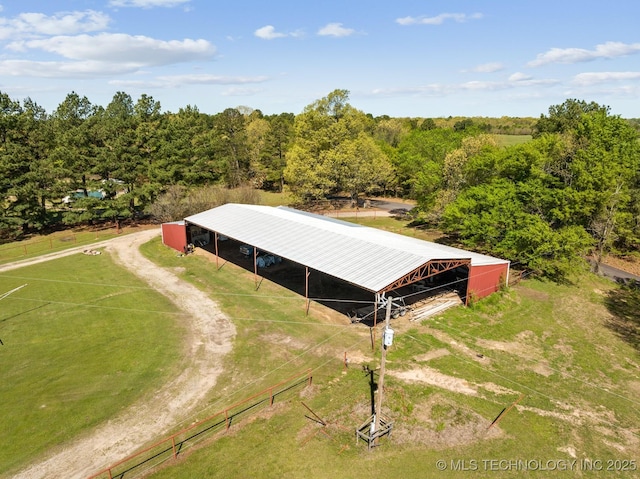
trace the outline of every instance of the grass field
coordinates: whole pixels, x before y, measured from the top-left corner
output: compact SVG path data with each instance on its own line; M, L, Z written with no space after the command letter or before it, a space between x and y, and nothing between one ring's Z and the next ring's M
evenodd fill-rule
M0 434L0 476L36 457L45 450L56 446L108 419L134 400L162 382L171 374L181 342L177 310L165 298L147 287L126 271L113 264L108 255L89 256L80 254L0 274L0 292L4 293L22 285L28 284L0 302L0 386L0 410L2 414L2 426Z
M531 140L531 135L512 135L496 134L495 137L497 138L499 145L509 147L507 146L512 146L520 144L525 143Z
M581 273L567 286L530 280L468 308L458 308L419 324L405 317L392 324L397 336L387 355L384 410L394 421L393 434L372 451L355 440L355 428L371 414L371 379L362 367L379 367L379 334L372 352L370 330L314 303L308 316L303 298L264 279L256 290L253 274L227 262L218 270L209 257L200 254L179 257L155 240L142 247L145 255L211 294L238 328L233 352L225 358L225 372L197 416L202 418L308 367L313 369L314 385L234 426L227 434L212 435L152 476L156 478L227 477L296 478L344 478L387 475L406 478L491 476L510 477L527 474L503 461L529 461L529 465L564 466L571 470L537 470L534 477L638 477L638 471L620 471L640 466L640 347L637 342L638 292L620 290L613 282ZM179 336L170 305L101 256L78 255L52 263L0 275L0 293L29 282L29 286L2 301L0 312L0 329L2 364L0 391L4 414L13 416L0 445L0 474L98 423L162 379L172 367L171 356L161 350L175 348ZM380 218L360 220L402 232L402 222ZM302 401L327 422L325 427L309 419ZM586 471L587 460L613 467L611 471ZM493 420L520 398L518 405L506 412L495 428L487 429ZM126 321L119 308L136 310L135 321ZM437 233L414 230L410 234L431 236ZM350 368L342 363L346 352Z
M39 235L31 237L22 241L2 244L0 244L0 264L32 258L38 256L55 252L78 246L88 246L99 241L107 240L120 235L131 229L118 230L112 226L98 229L82 229L62 231L58 231L45 235Z
M296 368L314 368L314 387L232 432L213 440L178 463L150 476L156 478L221 477L361 477L387 470L395 477L461 477L461 466L492 473L492 477L514 477L518 471L501 468L497 460L529 461L530 466L544 463L569 468L566 478L579 470L583 477L602 477L602 471L586 471L589 461L611 461L612 467L632 469L638 466L640 403L640 368L637 348L619 335L610 320L621 312L607 307L619 293L613 283L590 275L580 275L571 286L531 280L467 309L459 308L419 325L402 320L396 324L396 343L388 353L385 410L396 422L392 437L371 453L354 439L354 429L371 413L371 388L363 364L375 369L378 360L372 352L366 328L342 325L317 313L308 318L301 313L301 299L269 283L263 283L257 294L252 293L253 275L228 264L213 274L206 258L192 257L185 264L185 277L213 290L239 328L237 342L222 392L211 398L212 410L233 398L228 391L241 391ZM178 260L156 246L146 251L158 261L176 267ZM328 423L326 429L309 419L303 401ZM491 430L486 429L499 414L522 396L522 400ZM607 477L637 477L637 471L608 471ZM559 470L537 471L535 477L559 477ZM353 361L346 372L340 361L344 351ZM446 470L438 471L437 460L445 460Z

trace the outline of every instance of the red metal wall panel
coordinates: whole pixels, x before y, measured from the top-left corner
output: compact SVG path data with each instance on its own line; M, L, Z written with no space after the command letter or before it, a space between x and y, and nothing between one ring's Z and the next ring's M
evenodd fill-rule
M469 274L469 278L467 292L468 297L472 296L478 299L485 297L499 290L505 283L507 279L509 267L509 262L504 264L475 266L471 266Z
M162 240L163 244L172 248L180 252L184 252L187 244L187 239L186 226L184 222L175 222L173 223L163 223L161 227L162 233Z

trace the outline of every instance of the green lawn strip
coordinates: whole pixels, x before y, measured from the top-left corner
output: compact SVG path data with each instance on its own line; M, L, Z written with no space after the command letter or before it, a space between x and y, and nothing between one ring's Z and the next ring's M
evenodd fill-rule
M28 285L3 300L0 309L0 354L2 365L0 372L0 396L4 434L0 435L0 474L25 464L49 448L57 446L111 417L145 393L160 385L172 372L179 353L181 333L176 308L125 270L113 264L108 255L91 256L74 255L64 258L0 274L0 291L7 291L22 284Z
M395 233L413 237L426 241L434 241L443 236L440 231L417 227L413 227L409 226L412 220L408 219L385 216L378 216L374 217L368 216L362 216L358 217L348 217L339 219L364 226L381 229ZM407 209L412 207L408 204Z
M68 230L55 232L48 235L39 235L26 240L15 242L0 244L0 264L27 259L83 245L89 246L94 243L110 239L120 235L114 228L97 231L88 231L84 230L80 231Z

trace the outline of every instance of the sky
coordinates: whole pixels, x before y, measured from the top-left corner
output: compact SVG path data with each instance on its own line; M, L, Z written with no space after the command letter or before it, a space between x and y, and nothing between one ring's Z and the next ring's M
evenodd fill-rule
M92 104L106 107L117 92L125 92L135 101L145 94L160 103L163 112L175 112L189 105L211 115L239 105L261 110L264 114L301 113L305 107L336 89L348 90L350 105L374 116L413 117L483 116L488 117L538 117L570 98L609 106L611 114L640 119L640 2L633 0L315 0L0 0L0 91L18 102L29 98L52 114L71 92L87 97Z

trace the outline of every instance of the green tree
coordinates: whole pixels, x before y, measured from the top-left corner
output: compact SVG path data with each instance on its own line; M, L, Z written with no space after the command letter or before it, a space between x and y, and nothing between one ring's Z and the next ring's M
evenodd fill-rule
M3 175L6 175L3 224L8 227L16 228L10 236L29 230L39 231L48 224L47 208L50 203L60 192L61 171L50 161L49 156L52 146L52 136L48 130L48 117L44 109L27 97L22 108L18 104L4 103L8 114L3 124L12 126L5 131L4 142L0 151L0 163Z
M345 152L349 150L348 142L354 142L361 133L371 134L374 128L374 120L351 106L348 102L348 90L335 90L327 96L307 106L301 114L296 117L294 126L295 130L295 138L294 143L288 154L287 165L284 171L285 179L292 193L301 201L315 200L340 191L346 186L346 178L340 174L346 171L337 164L344 160Z
M88 177L94 170L96 163L96 155L95 144L92 140L92 119L97 110L86 97L81 97L73 91L65 99L54 111L51 119L54 141L54 148L51 154L52 161L66 169L66 176L69 180L68 193L77 189L82 189L86 197L88 193Z
M393 169L388 158L385 153L368 134L361 132L355 139L346 140L326 154L325 158L332 167L331 174L334 178L333 182L338 190L347 192L350 196L353 203L357 203L360 194L370 194L380 192L383 187L391 181L393 173Z
M294 126L295 116L291 113L284 113L277 115L273 115L267 118L270 124L265 140L265 149L260 161L258 173L263 178L262 185L265 189L274 189L279 191L283 191L285 181L284 176L284 172L287 162L287 153L293 142L294 134Z
M226 185L231 188L237 187L245 183L248 179L251 162L244 114L234 108L229 108L214 117L213 143L214 155L223 175Z
M462 140L465 136L464 132L455 132L451 129L438 128L431 130L414 130L402 140L398 147L398 153L395 158L398 181L403 188L403 195L417 200L419 208L425 212L430 210L435 204L437 196L443 185L443 172L445 159L449 153L461 147Z
M601 106L594 102L587 102L583 100L571 99L567 99L563 104L551 106L548 111L548 115L541 115L534 127L532 134L534 138L538 137L546 133L564 133L573 132L577 127L583 115L587 113L595 112L599 112L607 115L610 111L609 107Z
M527 196L522 194L518 185L507 179L496 179L489 183L472 187L462 192L455 201L445 209L442 219L442 227L448 233L457 238L467 247L509 259L513 262L555 279L563 279L592 244L590 238L583 228L576 226L568 226L555 229L537 213L528 211L529 205L524 202Z

